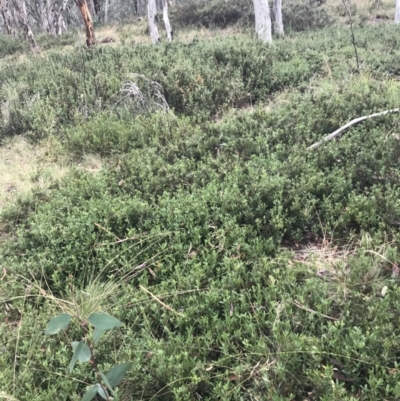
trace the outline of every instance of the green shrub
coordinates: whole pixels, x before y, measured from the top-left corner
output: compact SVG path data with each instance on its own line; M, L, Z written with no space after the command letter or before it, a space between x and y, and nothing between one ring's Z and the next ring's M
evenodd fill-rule
M243 25L249 25L254 22L254 12L253 5L251 0L232 0L228 2L221 0L204 1L188 0L179 4L171 10L171 21L173 26L180 28L189 26L211 28L224 28L230 25L240 24Z
M0 38L0 57L3 57L15 54L16 53L21 53L25 52L29 50L29 47L27 43L23 38L17 37L11 37L7 35L1 33Z
M124 323L124 328L99 347L95 358L103 372L128 359L133 366L118 392L123 399L204 400L304 399L311 396L323 400L397 400L400 396L398 355L399 345L398 225L400 220L399 119L395 113L362 122L318 149L307 151L307 147L355 117L399 106L400 90L395 74L399 40L396 27L357 29L362 72L352 75L354 55L347 31L329 30L301 35L297 41L279 41L279 46L264 46L247 38L231 38L154 47L80 50L64 55L52 52L45 58L1 69L3 102L11 98L10 109L19 111L21 118L3 114L2 135L31 130L32 139L55 134L75 158L91 152L102 155L104 168L95 175L76 169L45 195L38 192L14 203L0 215L9 232L0 249L2 278L0 282L1 328L0 388L18 399L38 401L60 399L78 400L93 379L92 370L82 365L75 367L82 382L73 382L65 368L69 363L70 341L81 331L78 325L71 327L72 332L52 339L42 335L47 321L55 315L54 298L77 303L70 290L71 282L80 297L90 303L95 295L91 286L96 278L101 285L120 284L113 292L100 291L100 308ZM134 71L160 83L174 113L140 112L119 100L121 85ZM232 110L250 97L254 108ZM331 248L325 244L335 238Z
M56 36L45 33L42 33L36 36L37 43L42 50L48 50L54 48L61 48L65 46L71 45L75 45L78 39L77 32L73 31L68 31L59 36Z
M331 15L324 5L323 6L320 1L302 1L301 2L295 1L283 3L282 9L284 26L286 31L292 31L296 32L321 29L326 28L334 24L335 20L334 16Z

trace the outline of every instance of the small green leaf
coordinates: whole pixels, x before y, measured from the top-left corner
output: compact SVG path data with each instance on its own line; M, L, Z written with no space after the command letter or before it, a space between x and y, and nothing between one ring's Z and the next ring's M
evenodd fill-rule
M81 400L82 401L91 401L96 395L98 391L98 384L96 384L87 391L85 395Z
M81 362L87 362L90 360L91 356L91 352L89 346L85 343L84 343L78 355L78 361ZM80 343L75 341L71 343L74 353L76 349L76 348L79 344Z
M82 349L85 344L83 340L81 340L76 346L70 363L69 366L70 373L72 373L73 370L77 361L78 361L79 355Z
M92 339L94 344L97 344L100 339L100 338L105 331L105 330L97 328L96 327L93 333Z
M58 316L50 320L48 324L46 331L45 329L45 334L50 335L56 334L62 330L64 330L68 325L70 323L71 317L68 313L63 313Z
M125 375L128 369L132 366L132 362L126 362L128 363L123 363L116 366L111 369L106 375L106 377L111 386L114 388L121 382Z
M116 327L121 326L122 326L122 322L121 322L113 317L104 312L99 312L101 313L94 313L89 316L88 320L96 329L105 330L110 330Z

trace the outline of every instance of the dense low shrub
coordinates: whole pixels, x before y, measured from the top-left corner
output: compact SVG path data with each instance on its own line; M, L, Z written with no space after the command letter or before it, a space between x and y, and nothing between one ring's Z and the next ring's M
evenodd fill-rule
M398 53L396 28L357 29L363 71L353 75L354 55L346 30L304 35L297 41L273 47L234 37L217 42L76 52L69 55L51 54L48 58L2 69L2 99L14 99L8 115L3 108L3 135L30 129L33 138L54 134L74 158L93 153L103 156L103 170L95 175L76 169L46 194L38 192L3 211L1 221L8 229L8 239L1 244L1 326L0 388L20 400L79 399L93 380L92 369L78 363L72 381L67 370L71 354L70 342L82 329L74 325L54 339L42 335L47 321L60 312L61 298L76 306L78 297L91 305L100 295L101 305L125 325L95 351L100 370L107 371L118 362L134 362L119 392L123 399L156 400L303 400L397 400L400 396L398 358L399 341L398 228L400 219L399 120L395 113L354 126L339 138L311 152L306 147L355 117L399 106L400 92L394 69ZM118 88L133 70L161 83L174 113L132 113L118 99ZM231 109L248 92L255 107L245 110ZM339 249L324 245L332 236L338 240ZM308 258L305 243L314 247L317 256ZM119 288L110 293L101 289L111 282ZM390 54L376 60L376 51ZM296 256L284 248L300 249ZM94 277L100 288L93 291ZM31 96L39 93L36 104ZM219 112L217 121L209 118Z
M334 16L329 13L329 12L320 0L314 0L312 1L300 1L283 2L283 10L282 8L284 26L287 32L293 31L296 32L314 30L326 28L334 24L335 20Z
M181 28L189 26L211 28L224 28L231 25L239 24L247 26L254 22L254 10L252 0L231 0L228 2L224 0L199 1L187 0L179 4L171 10L171 21L174 26Z
M252 0L214 0L210 1L198 0L188 0L179 4L171 10L171 15L173 26L180 28L191 26L195 27L216 28L225 28L228 26L237 25L249 27L254 27L254 6ZM283 2L283 20L286 31L302 31L326 28L333 24L335 19L327 10L323 3L319 1L295 1ZM271 15L273 19L272 4L271 6Z
M21 53L29 50L29 48L28 44L23 38L19 37L11 37L7 35L1 33L0 38L0 57L3 57L17 53Z

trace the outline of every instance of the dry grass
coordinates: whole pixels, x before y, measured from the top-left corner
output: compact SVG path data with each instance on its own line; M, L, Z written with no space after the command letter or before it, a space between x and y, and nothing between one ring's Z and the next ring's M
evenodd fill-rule
M5 143L0 148L0 210L15 199L16 196L25 194L38 187L44 189L48 187L50 183L61 179L69 169L65 161L60 157L55 157L50 143L43 144L34 146L30 144L22 137L18 137Z
M23 137L17 137L4 143L0 148L0 211L6 206L14 201L18 196L27 194L37 187L43 190L48 188L51 183L62 180L65 175L73 166L91 173L95 174L102 169L102 163L100 158L95 155L86 155L81 159L79 163L73 163L68 156L64 156L59 143L51 139L36 145L32 145Z
M338 304L347 302L355 290L370 288L375 295L378 295L386 284L388 275L396 267L393 263L389 262L385 255L389 254L392 244L386 243L376 250L371 250L372 243L368 235L363 237L349 241L345 244L339 243L327 238L304 245L299 245L297 248L293 249L294 257L290 262L291 265L298 263L306 265L312 276L319 278L322 282L328 286L328 297L336 301ZM362 260L363 255L368 255L368 264L357 262Z

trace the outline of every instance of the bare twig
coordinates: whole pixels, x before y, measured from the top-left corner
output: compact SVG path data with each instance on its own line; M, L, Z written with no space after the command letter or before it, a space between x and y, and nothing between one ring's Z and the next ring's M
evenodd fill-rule
M353 29L353 23L351 11L351 7L350 0L342 0L342 2L345 8L347 13L348 13L350 25L351 34L352 42L355 54L355 58L357 67L358 73L360 73L360 67L358 54L357 49L356 40L355 42L355 37Z
M168 310L178 315L179 316L183 317L185 316L176 311L163 302L153 294L147 289L141 285L140 284L140 289L145 292L149 295L156 301L161 305L165 307Z
M161 111L166 114L171 110L165 98L163 88L159 83L148 78L143 75L134 73L130 76L136 81L125 81L119 92L122 95L115 105L122 102L131 101L136 107L138 112L143 111L148 112ZM139 86L140 82L141 89Z
M323 314L313 310L303 305L296 301L291 302L297 307L311 313L317 314L321 316L326 318L327 319L334 321L338 321L339 319L326 315Z
M394 109L388 110L357 118L352 120L348 123L332 133L328 135L321 140L313 144L307 148L307 150L311 150L316 148L323 144L324 143L333 139L340 134L346 130L350 127L361 122L370 118L372 118L385 115L387 114L399 112L400 108L396 108Z

